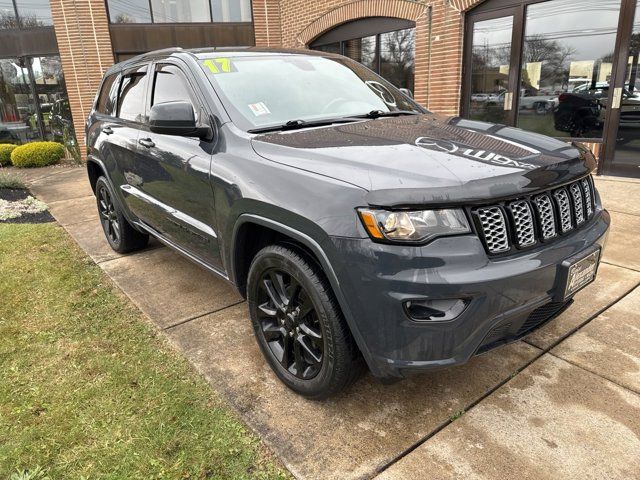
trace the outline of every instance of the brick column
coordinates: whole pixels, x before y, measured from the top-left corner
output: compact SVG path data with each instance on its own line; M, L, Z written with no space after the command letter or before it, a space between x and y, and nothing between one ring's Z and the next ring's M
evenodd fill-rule
M84 136L85 123L105 70L114 63L106 9L104 0L50 0L52 14L75 131L82 157L86 157L86 148Z
M278 47L282 46L281 18L280 17L280 0L252 0L252 6L253 20L255 35L255 45L259 47Z

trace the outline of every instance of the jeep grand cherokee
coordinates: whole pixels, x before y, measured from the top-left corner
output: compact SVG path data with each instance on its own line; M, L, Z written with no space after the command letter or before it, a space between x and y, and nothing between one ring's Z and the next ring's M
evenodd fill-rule
M257 341L272 370L288 387L315 400L337 393L355 379L365 366L381 379L401 378L410 372L465 363L473 356L527 334L565 309L576 292L594 280L610 221L590 175L596 164L593 155L582 147L507 126L434 115L362 65L338 55L307 51L173 49L144 54L108 69L87 123L88 172L105 236L113 249L124 253L145 247L150 235L231 283L245 296Z

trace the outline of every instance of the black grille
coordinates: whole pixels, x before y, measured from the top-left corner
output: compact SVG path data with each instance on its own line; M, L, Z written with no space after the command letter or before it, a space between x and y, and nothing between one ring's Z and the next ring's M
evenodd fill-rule
M526 335L556 317L572 304L573 298L565 302L551 302L541 306L531 312L527 318L517 331L513 332L511 323L500 324L489 332L476 352L476 354L481 354L503 344L514 341Z
M518 337L522 336L559 314L571 304L572 300L565 302L551 302L539 307L532 312L527 319L518 330L515 336Z
M585 225L595 212L595 190L589 176L566 186L512 201L499 204L480 207L471 211L474 217L487 251L491 254L499 254L508 252L515 248L526 248L556 238L562 234L566 234Z

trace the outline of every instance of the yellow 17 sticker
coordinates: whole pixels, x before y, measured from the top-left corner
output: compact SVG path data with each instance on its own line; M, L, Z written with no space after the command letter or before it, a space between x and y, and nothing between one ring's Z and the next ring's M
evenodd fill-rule
M231 72L231 63L229 58L221 57L222 58L208 59L203 62L204 66L208 67L210 71L214 74Z

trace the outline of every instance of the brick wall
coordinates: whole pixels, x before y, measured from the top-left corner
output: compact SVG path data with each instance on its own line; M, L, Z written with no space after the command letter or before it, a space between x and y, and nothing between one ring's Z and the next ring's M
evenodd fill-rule
M104 0L50 0L53 19L75 130L83 158L85 157L84 126L97 90L106 69L114 63L105 4Z
M282 45L282 35L280 17L280 0L252 0L252 8L255 36L255 45L261 47L278 47Z

